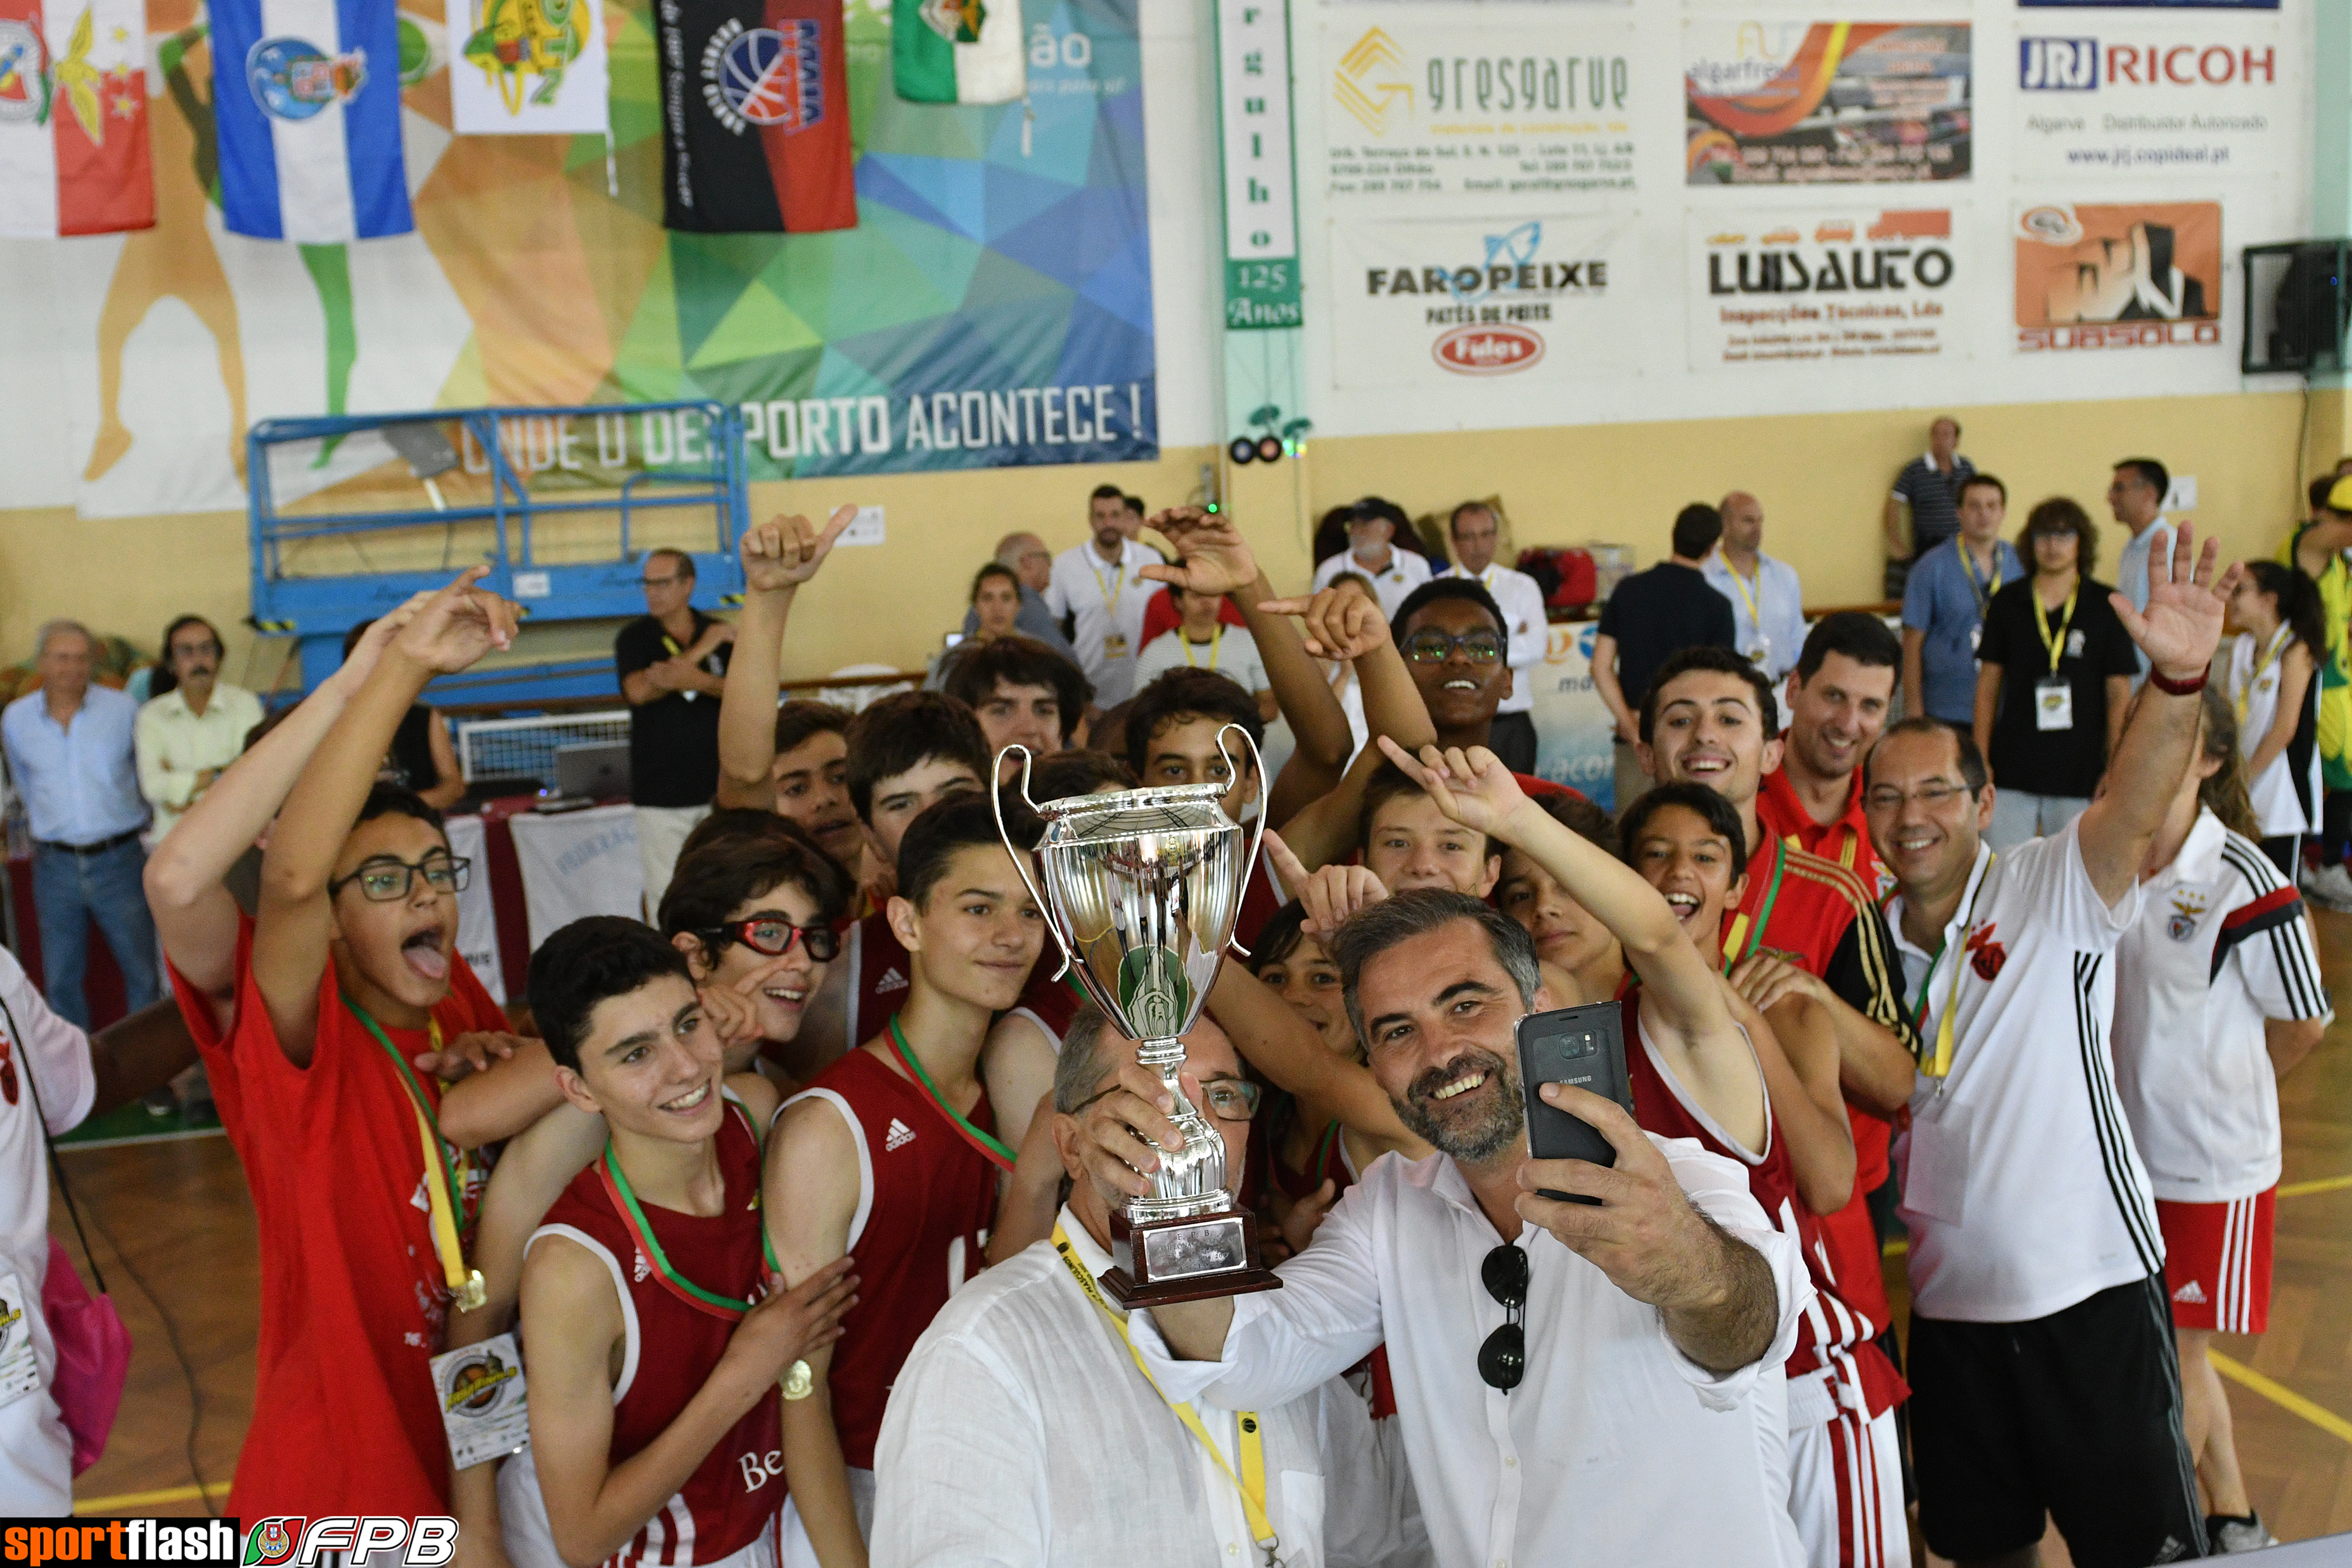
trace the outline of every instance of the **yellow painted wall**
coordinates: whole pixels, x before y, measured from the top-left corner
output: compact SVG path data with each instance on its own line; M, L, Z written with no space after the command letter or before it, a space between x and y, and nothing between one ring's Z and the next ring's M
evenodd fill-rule
M1300 465L1226 469L1231 510L1253 534L1278 586L1303 585L1308 570L1304 519L1366 492L1387 495L1418 515L1472 495L1501 494L1519 543L1629 542L1643 565L1662 556L1675 510L1736 487L1754 491L1767 507L1766 549L1798 567L1811 604L1874 600L1881 574L1879 508L1896 469L1925 448L1925 421L1917 410L1317 440ZM1026 527L1059 549L1083 538L1087 492L1107 481L1142 495L1155 509L1189 497L1211 450L1172 450L1156 463L756 485L754 517L785 507L815 515L847 500L887 508L887 544L840 551L796 611L787 674L800 677L865 661L914 667L960 618L970 575L1005 530ZM2238 553L2269 552L2301 507L2298 457L2312 472L2347 447L2347 400L2294 392L1963 407L1964 452L2011 486L2012 527L2044 495L2070 494L2100 518L2111 460L2151 455L2200 483L2194 519ZM55 509L0 512L0 660L22 659L41 620L68 614L150 646L173 613L204 612L229 633L231 677L267 686L285 644L254 641L239 622L247 611L245 520L236 513L96 521ZM609 647L610 628L533 629L520 652L532 658L589 653ZM2103 573L2126 537L2112 526L2103 540Z

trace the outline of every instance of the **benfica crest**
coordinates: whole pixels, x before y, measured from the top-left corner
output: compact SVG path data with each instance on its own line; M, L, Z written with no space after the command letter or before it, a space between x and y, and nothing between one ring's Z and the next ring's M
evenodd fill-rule
M980 0L925 0L919 9L922 20L943 38L953 43L977 43L987 16L986 9Z
M2168 917L2167 927L2168 935L2175 941L2187 942L2194 936L2200 921L2210 906L2204 894L2188 890L2175 892L2171 899L2173 913Z

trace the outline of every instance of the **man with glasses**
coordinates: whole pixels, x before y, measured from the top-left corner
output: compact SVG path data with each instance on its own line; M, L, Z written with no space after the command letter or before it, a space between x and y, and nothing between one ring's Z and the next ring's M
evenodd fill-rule
M684 839L709 811L719 784L719 704L735 629L696 610L690 602L696 578L695 562L683 551L665 549L648 552L641 569L647 614L625 624L615 637L614 659L622 692L630 707L631 796L644 874L646 911L656 911Z
M1094 1281L1110 1267L1110 1217L1123 1198L1089 1176L1079 1153L1083 1113L1120 1088L1118 1067L1134 1064L1134 1050L1089 1006L1074 1017L1055 1066L1053 1124L1064 1196L1051 1221L1052 1233L957 1294L920 1338L898 1377L877 1450L877 1504L872 1561L897 1568L988 1562L1023 1568L1181 1568L1207 1560L1261 1565L1270 1542L1285 1562L1356 1563L1390 1561L1408 1544L1402 1484L1381 1458L1364 1401L1335 1375L1294 1398L1244 1414L1198 1404L1183 1414L1161 1396L1128 1350L1129 1316ZM1204 1017L1183 1041L1211 1122L1224 1139L1228 1187L1238 1187L1258 1094L1223 1031ZM1414 1531L1410 1546L1425 1562L1428 1547Z
M1865 763L1865 805L1876 850L1899 885L1888 912L1924 1048L1902 1160L1912 1307L1908 1371L1921 1526L1932 1551L1960 1564L2032 1563L2047 1518L2054 1519L2075 1563L2116 1568L2203 1555L2204 1544L2151 1185L2118 1103L2108 1033L2115 1005L2114 949L2139 917L2139 875L2198 741L2201 692L2240 568L2219 571L2211 542L2191 573L2192 529L2181 527L2177 548L2156 558L2146 613L2115 594L2116 612L2153 666L2097 801L2060 831L1996 855L1985 843L1996 793L1968 729L1920 716L1889 727Z
M153 694L139 709L134 733L140 789L152 810L152 837L160 841L188 807L243 750L247 736L265 716L259 701L249 690L216 680L224 651L217 631L201 617L190 615L177 618L166 631L162 663L151 687Z
M1615 1103L1559 1082L1542 1087L1545 1103L1586 1121L1612 1145L1615 1165L1529 1158L1514 1037L1520 1019L1561 1001L1542 986L1532 940L1519 925L1469 894L1421 888L1357 914L1331 939L1348 1011L1397 1115L1439 1152L1416 1164L1381 1159L1339 1201L1305 1250L1281 1267L1281 1291L1156 1308L1127 1324L1146 1369L1167 1397L1225 1410L1261 1410L1305 1395L1386 1339L1411 1471L1438 1562L1542 1568L1640 1563L1788 1563L1801 1560L1788 1500L1783 1365L1813 1294L1795 1242L1772 1227L1735 1162L1643 1133ZM1382 747L1461 821L1534 858L1619 937L1647 986L1640 1033L1672 1052L1717 1056L1746 1049L1717 981L1662 896L1637 874L1531 804L1491 753L1425 750L1417 763L1383 737ZM1108 1201L1146 1191L1160 1151L1181 1146L1155 1078L1123 1065L1119 1090L1093 1106L1073 1143ZM1286 1009L1257 1009L1260 1027L1313 1030Z
M1516 772L1532 773L1537 766L1538 738L1532 719L1533 695L1531 679L1534 669L1544 661L1549 636L1542 590L1530 576L1496 562L1500 521L1493 504L1472 501L1456 506L1449 519L1449 534L1457 559L1436 573L1437 578L1458 577L1483 586L1503 612L1512 674L1509 691L1498 702L1488 745Z
M1595 688L1613 718L1615 745L1612 810L1623 810L1651 782L1637 752L1642 742L1637 716L1656 671L1675 652L1692 647L1737 648L1737 625L1728 600L1707 580L1703 563L1723 536L1723 515L1715 507L1695 503L1684 508L1674 522L1670 559L1622 581L1603 606L1591 652L1591 667Z

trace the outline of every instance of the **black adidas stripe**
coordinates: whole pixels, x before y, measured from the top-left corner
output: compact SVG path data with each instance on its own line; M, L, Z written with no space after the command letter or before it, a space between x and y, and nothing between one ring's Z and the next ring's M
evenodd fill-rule
M2121 1216L2146 1271L2161 1277L2163 1252L2153 1217L2141 1207L2138 1191L2131 1180L2127 1142L2116 1103L2111 1070L2107 1066L2093 994L2104 955L2077 953L2074 959L2075 976L2074 997L2079 1048L2103 1167Z
M2185 1437L2185 1403L2170 1303L2160 1270L2142 1282L2142 1295L2152 1321L2166 1382L2168 1405L2167 1420L2175 1450L2177 1473L2188 1519L2200 1536L2198 1556L2210 1549L2210 1543L2201 1540L2204 1513L2200 1499L2194 1459Z
M2274 959L2300 1018L2323 1017L2329 1008L2328 992L2319 973L2317 957L2299 901L2295 907L2297 919L2271 928ZM2256 847L2233 831L2225 835L2222 852L2224 862L2240 874L2256 898L2287 884L2274 864Z

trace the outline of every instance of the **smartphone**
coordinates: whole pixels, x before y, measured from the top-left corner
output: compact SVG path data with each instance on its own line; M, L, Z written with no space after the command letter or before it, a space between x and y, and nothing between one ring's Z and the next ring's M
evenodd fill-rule
M1617 1153L1604 1135L1588 1123L1546 1103L1538 1092L1544 1083L1566 1082L1613 1100L1631 1115L1633 1108L1626 1064L1622 1004L1612 1001L1528 1015L1517 1024L1517 1046L1531 1157L1542 1159L1577 1159L1613 1167ZM1540 1188L1544 1197L1596 1205L1596 1198Z

